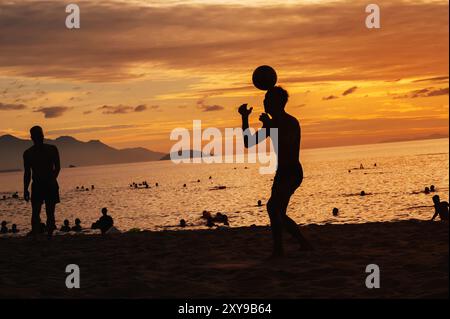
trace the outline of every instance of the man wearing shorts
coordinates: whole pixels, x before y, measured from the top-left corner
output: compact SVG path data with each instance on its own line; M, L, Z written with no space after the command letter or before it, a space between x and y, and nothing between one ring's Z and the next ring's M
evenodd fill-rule
M300 125L297 119L284 111L288 100L288 95L287 91L277 85L267 91L264 101L264 108L266 113L262 113L259 119L263 124L263 128L266 129L266 134L261 135L260 131L256 132L256 137L244 133L244 144L247 148L253 146L250 141L261 142L266 136L270 136L270 129L274 128L278 129L278 145L273 145L277 154L277 169L272 188L271 196L267 204L267 208L270 219L273 238L273 250L272 257L280 257L284 255L282 236L283 228L287 231L299 242L301 249L311 249L311 246L301 233L299 228L295 221L288 217L286 213L290 198L301 183L303 179L303 171L299 159L301 132ZM244 132L249 128L249 123L248 118L251 113L253 108L247 109L247 104L243 104L239 109L242 119L242 128Z
M53 232L56 228L55 221L55 205L60 202L59 193L59 188L57 180L60 170L60 160L58 150L55 145L44 144L44 134L42 128L36 125L30 129L31 138L33 142L33 146L26 150L23 155L24 167L24 199L28 202L30 199L29 186L32 179L31 192L32 216L32 233L35 237L40 232L41 226L41 221L40 216L42 204L45 203L47 219L46 228L50 238Z

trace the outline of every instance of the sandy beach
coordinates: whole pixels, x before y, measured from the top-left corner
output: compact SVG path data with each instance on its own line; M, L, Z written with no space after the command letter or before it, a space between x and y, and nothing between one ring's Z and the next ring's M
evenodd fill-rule
M208 230L127 233L108 237L94 236L58 236L49 241L43 237L39 242L34 242L29 238L0 238L0 298L169 298L402 298L448 298L449 248L448 223L410 220L398 222L337 225L310 225L301 228L316 248L314 252L301 252L288 236L285 237L287 257L277 262L265 262L271 247L271 235L268 227L254 227ZM81 275L81 288L68 290L65 285L65 268L67 264L79 264ZM381 289L367 289L365 285L365 267L369 264L378 264L381 272Z

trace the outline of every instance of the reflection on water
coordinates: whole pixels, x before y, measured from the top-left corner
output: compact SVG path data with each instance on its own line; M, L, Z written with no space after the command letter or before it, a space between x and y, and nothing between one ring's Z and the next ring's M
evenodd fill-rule
M102 207L108 207L119 229L136 228L156 230L164 226L177 225L182 218L190 224L199 225L202 221L200 217L203 210L227 213L231 226L266 225L268 220L264 206L258 208L257 201L265 202L269 199L272 175L260 175L256 164L184 164L176 165L168 161L73 168L63 169L59 179L62 203L57 206L57 222L59 226L65 218L72 221L78 216L82 221L82 225L87 227L98 218ZM305 173L303 184L292 197L288 213L299 223L358 223L416 218L430 219L433 211L431 197L420 192L425 186L436 185L438 193L443 200L448 200L449 168L448 139L304 150L301 157ZM20 199L0 200L0 220L16 223L21 230L28 230L31 216L30 205ZM18 172L0 174L0 197L22 190L22 174ZM131 189L129 183L147 181L150 188ZM87 191L76 191L77 186L89 187L94 184L96 189ZM333 206L339 208L339 217L332 217ZM359 196L362 190L366 191L366 196ZM361 162L365 169L359 169Z

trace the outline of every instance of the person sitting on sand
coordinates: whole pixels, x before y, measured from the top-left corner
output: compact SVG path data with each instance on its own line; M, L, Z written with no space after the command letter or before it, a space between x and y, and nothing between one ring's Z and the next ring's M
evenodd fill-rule
M430 192L430 191L429 187L425 187L424 192L425 194L429 194Z
M72 227L71 230L77 232L81 232L82 230L81 224L81 220L78 218L76 218L75 221L75 226Z
M227 226L229 225L228 218L228 216L219 212L218 212L214 218L213 217L213 222L222 223Z
M2 221L1 226L0 232L1 234L5 234L8 233L7 223L6 221Z
M69 220L65 219L64 222L63 226L61 226L60 231L63 232L70 232L71 229L69 225Z
M20 231L17 229L17 225L15 224L13 224L11 228L10 232L14 234L18 233Z
M200 218L204 219L207 219L212 218L211 213L205 210L202 212L202 217Z
M229 226L228 216L227 215L223 215L223 225L228 226Z
M257 201L257 206L260 207L262 206L262 201L260 200Z
M114 222L112 217L108 215L107 216L108 211L107 208L102 208L101 213L102 211L102 215L99 220L92 224L92 229L100 229L103 236L111 227L113 227Z
M449 203L445 201L440 202L440 198L439 195L434 195L432 199L434 204L435 212L431 220L432 222L439 214L440 219L443 221L448 221L449 219Z
M430 188L430 192L435 192L436 190L435 189L435 185L431 185Z
M179 226L183 228L186 227L186 221L183 219L181 219L179 225Z
M336 215L337 217L339 213L339 209L335 207L334 209L333 207L332 214L332 215L336 217Z
M215 224L213 219L210 215L207 219L206 224L207 227L211 227L210 228L215 226Z

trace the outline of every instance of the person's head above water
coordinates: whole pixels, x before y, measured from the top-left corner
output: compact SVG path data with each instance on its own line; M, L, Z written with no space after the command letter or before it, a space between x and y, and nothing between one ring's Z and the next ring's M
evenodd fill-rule
M30 135L32 140L35 145L42 145L44 142L44 136L43 129L39 126L35 126L30 129Z
M104 207L104 209L103 207L101 211L104 216L106 216L108 211L106 207Z
M264 108L265 112L271 115L276 115L284 113L284 109L288 101L289 97L288 92L280 86L274 86L267 91L265 95L264 104Z
M69 225L69 220L65 219L64 221L64 225L67 226Z
M434 195L432 198L434 204L438 204L440 203L440 199L439 195Z

